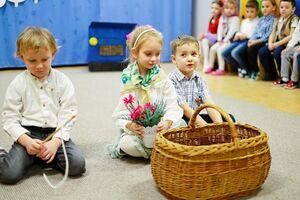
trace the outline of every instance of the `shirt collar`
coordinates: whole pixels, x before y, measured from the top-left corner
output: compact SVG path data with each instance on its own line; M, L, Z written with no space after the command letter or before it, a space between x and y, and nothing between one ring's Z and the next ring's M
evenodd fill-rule
M178 68L176 68L175 75L179 82L180 81L181 81L185 79L186 80L192 80L199 77L199 75L194 71L192 76L191 77L191 78L186 77Z
M264 16L265 20L269 21L273 19L274 17L275 16L271 14L267 16Z
M47 79L41 84L47 84L48 83L50 79L52 79L53 75L53 71L52 68L50 69ZM41 83L37 77L36 77L27 70L28 73L32 79L39 82L40 83Z

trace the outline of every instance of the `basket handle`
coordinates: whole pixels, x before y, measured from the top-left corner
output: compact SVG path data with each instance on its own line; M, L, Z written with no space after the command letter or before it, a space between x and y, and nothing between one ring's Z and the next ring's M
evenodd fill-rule
M203 104L197 108L193 114L190 120L188 125L191 129L195 129L195 124L196 118L200 112L204 109L208 108L212 108L219 112L228 124L230 129L231 136L233 139L233 141L237 147L239 141L237 131L233 122L230 116L221 108L213 104Z

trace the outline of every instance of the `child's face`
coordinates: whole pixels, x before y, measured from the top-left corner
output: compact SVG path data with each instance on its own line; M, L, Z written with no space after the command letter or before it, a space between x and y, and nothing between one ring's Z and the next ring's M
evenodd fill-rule
M34 76L38 78L38 79L42 81L46 79L48 76L51 68L51 64L54 57L54 53L53 55L48 48L41 48L37 50L29 49L20 55L19 54L20 59L24 62L26 66L28 71Z
M211 13L213 17L218 17L221 13L221 9L222 9L218 4L214 3L211 5Z
M252 19L256 18L258 14L258 10L254 8L246 8L246 18L251 19Z
M196 45L194 44L185 44L181 46L179 46L177 47L175 55L173 55L171 56L172 60L173 63L177 65L178 68L185 76L190 77L192 76L195 69L199 66L200 62L199 51Z
M226 4L225 5L224 9L224 13L226 16L230 16L234 15L235 11L235 5L231 4L232 3L228 3Z
M276 7L270 2L272 1L264 0L266 1L262 1L262 5L261 7L262 13L264 16L268 16L274 13Z
M294 12L294 8L291 3L292 2L282 1L280 4L280 15L284 18L286 18Z
M138 51L133 50L132 54L133 58L137 61L139 68L141 74L143 74L149 69L151 69L156 65L160 63L160 61L162 46L160 42L158 42L156 38L150 37L149 39L142 43Z

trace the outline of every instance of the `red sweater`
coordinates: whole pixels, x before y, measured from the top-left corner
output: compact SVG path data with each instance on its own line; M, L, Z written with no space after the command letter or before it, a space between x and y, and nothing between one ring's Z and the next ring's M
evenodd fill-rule
M208 31L213 34L216 34L217 32L218 27L219 23L219 21L221 16L222 15L218 16L219 17L215 19L213 23L213 17L210 21L208 27Z

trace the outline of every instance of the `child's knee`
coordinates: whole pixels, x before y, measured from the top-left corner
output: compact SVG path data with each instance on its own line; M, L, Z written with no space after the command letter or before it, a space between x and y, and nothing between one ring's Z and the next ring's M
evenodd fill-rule
M1 175L0 182L3 184L8 184L12 185L15 184L21 180L23 176L23 173L22 172L18 172L14 170L10 169L12 168L8 168L3 170Z
M79 176L83 174L86 170L85 165L86 167L85 159L82 155L73 157L72 160L68 161L70 162L69 165L69 175L72 176Z
M137 150L135 146L136 146L136 143L130 136L126 135L122 137L119 143L119 146L122 151L131 156L136 157L140 157L141 155L141 153Z

